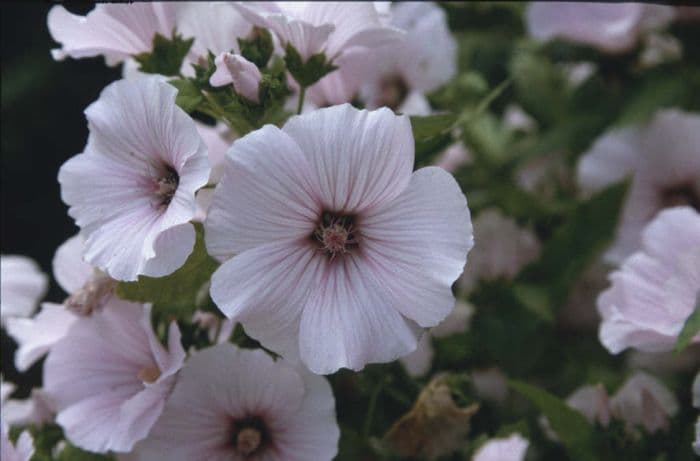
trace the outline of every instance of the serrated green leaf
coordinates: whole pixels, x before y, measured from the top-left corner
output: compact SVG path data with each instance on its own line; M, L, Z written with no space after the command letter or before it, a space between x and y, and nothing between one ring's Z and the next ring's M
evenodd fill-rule
M240 53L244 58L253 63L259 68L264 68L267 64L274 50L274 46L270 32L266 29L254 27L250 38L238 38Z
M700 334L700 296L699 294L695 309L686 320L677 340L674 350L678 353L685 349L696 335Z
M592 451L593 428L581 413L571 408L561 399L538 387L522 382L513 380L508 383L512 388L526 397L547 417L552 427L575 460L595 460L596 458Z
M198 297L203 287L210 279L211 275L218 266L218 262L207 254L204 242L202 225L196 224L196 241L192 252L182 267L168 276L157 278L142 276L135 282L121 282L117 285L116 294L123 299L144 303L149 302L154 304L154 312L161 314L171 314L180 317L193 313L196 307Z
M193 112L199 105L204 100L201 92L194 82L188 79L169 80L169 83L179 90L176 99L176 104L186 112L189 113Z
M327 61L326 57L324 53L318 53L311 56L304 62L301 56L289 42L285 49L285 55L284 59L288 70L300 86L304 87L308 87L312 85L329 73L337 69L331 62Z
M173 76L178 75L184 58L189 51L194 41L194 38L184 39L178 34L173 31L173 37L169 39L158 33L155 35L151 52L146 52L135 55L134 58L140 65L139 69L141 72Z

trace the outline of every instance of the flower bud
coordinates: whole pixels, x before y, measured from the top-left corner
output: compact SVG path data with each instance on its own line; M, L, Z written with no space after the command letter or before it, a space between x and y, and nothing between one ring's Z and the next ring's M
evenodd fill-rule
M258 89L262 76L258 68L251 62L239 55L223 52L215 59L216 69L210 79L210 84L215 87L224 86L232 83L236 92L245 98L255 103L259 103Z

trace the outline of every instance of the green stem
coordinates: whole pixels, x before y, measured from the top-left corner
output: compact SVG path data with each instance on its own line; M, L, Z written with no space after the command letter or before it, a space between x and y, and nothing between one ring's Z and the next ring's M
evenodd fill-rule
M302 109L305 96L306 88L306 86L301 86L296 114L301 114Z
M377 401L383 387L385 383L385 380L383 380L378 383L371 396L363 428L363 438L367 439L369 435Z

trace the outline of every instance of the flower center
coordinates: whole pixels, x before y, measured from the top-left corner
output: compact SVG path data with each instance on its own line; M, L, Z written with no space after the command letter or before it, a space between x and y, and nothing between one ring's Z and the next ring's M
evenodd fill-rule
M69 296L64 303L67 309L80 316L88 316L102 305L106 299L112 292L117 283L116 281L100 271L96 271L81 288Z
M661 201L664 208L678 206L689 206L699 211L700 211L700 195L698 192L698 188L694 187L692 183L688 182L683 184L672 186L661 191Z
M357 242L355 238L354 219L352 216L346 216L328 212L324 212L317 227L312 236L312 240L316 242L320 250L333 259L338 255L347 253L352 248L357 246Z
M408 87L404 80L399 75L393 75L380 80L379 84L378 101L377 99L378 106L386 106L395 111L399 108L406 98L409 91Z
M262 450L269 441L265 425L262 420L256 417L251 417L235 421L233 423L231 438L235 451L244 458L257 454Z
M142 382L147 383L152 383L158 380L161 374L161 370L156 367L145 367L138 372L137 376Z
M179 184L179 176L175 169L170 166L165 166L163 174L155 180L155 195L159 204L166 207L170 202L176 191Z

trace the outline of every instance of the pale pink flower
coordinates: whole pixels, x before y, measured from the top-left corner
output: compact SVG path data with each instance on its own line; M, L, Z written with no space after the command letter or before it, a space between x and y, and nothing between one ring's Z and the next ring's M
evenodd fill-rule
M700 157L697 153L697 147L700 143L700 115L667 108L658 112L648 124L622 129L606 134L594 144L591 150L582 157L578 169L579 183L584 191L589 193L633 174L631 187L624 205L615 243L605 256L610 262L619 263L639 248L642 228L663 208L681 205L688 205L700 210Z
M674 9L670 6L639 3L622 3L614 4L579 2L532 2L528 8L526 16L528 32L536 39L544 41L559 38L572 42L592 46L609 53L619 53L627 51L634 47L642 36L649 31L663 27L672 21L675 15Z
M524 110L520 105L510 103L505 109L503 116L503 121L504 125L511 129L526 132L531 132L537 129L537 122L528 114Z
M136 54L151 51L154 37L158 33L166 37L170 37L176 25L177 4L165 2L148 2L144 3L120 4L99 4L85 16L72 14L60 5L54 6L49 12L47 20L49 31L54 40L61 44L62 48L52 50L53 59L60 60L70 57L78 59L103 55L109 65L114 65Z
M370 84L364 86L361 94L369 109L385 106L410 115L420 115L413 108L417 107L417 100L425 100L422 95L435 90L452 78L456 73L457 44L450 32L444 10L432 2L397 2L391 6L391 25L406 31L400 43L380 50L372 68L373 74ZM412 99L411 105L404 104Z
M35 450L33 444L33 440L29 432L25 430L20 435L15 446L9 439L8 433L9 429L7 425L3 422L1 425L0 444L0 458L3 461L29 461L33 455Z
M481 447L477 451L473 456L472 461L523 461L530 442L519 434L515 433L506 438L495 438L488 441Z
M606 390L600 383L596 385L586 385L579 388L567 398L566 403L571 407L583 414L590 423L597 423L604 427L608 427L611 416L611 411L609 397Z
M242 16L255 25L270 29L279 39L283 47L289 44L296 49L304 62L311 56L323 52L328 60L333 60L341 55L345 51L354 47L372 48L378 46L382 46L401 38L401 32L382 23L374 5L370 2L259 2L249 4L241 2L235 4Z
M39 425L52 421L54 414L51 404L43 389L36 388L32 389L30 397L26 399L13 399L3 400L1 414L2 422L10 426L19 426L32 424Z
M30 316L35 310L40 300L46 292L48 287L48 281L47 277L33 260L24 256L12 255L1 255L0 260L0 312L3 326L8 318Z
M195 214L195 192L207 182L210 173L205 146L191 118L175 104L176 89L154 77L127 81L118 81L105 88L98 100L85 110L90 128L90 135L84 152L68 160L59 170L62 196L86 240L84 259L117 280L136 280L138 275L161 276L171 273L182 265L191 252L195 241L194 227L189 222Z
M506 375L497 367L486 368L473 370L470 377L476 393L480 398L497 403L503 403L507 398L509 393L508 380Z
M664 384L652 376L640 371L631 376L610 400L610 405L613 416L626 422L630 430L636 426L643 426L650 434L659 430L668 430L670 425L669 418L674 416L678 411L678 403L675 397Z
M694 310L700 298L700 214L688 207L675 207L661 212L647 227L643 233L642 250L628 258L619 270L610 274L612 285L598 297L598 309L603 320L599 332L600 341L609 351L615 354L629 347L651 352L669 351L673 348L686 320ZM695 337L694 342L700 341L700 337Z
M368 81L368 77L372 72L378 61L378 49L384 48L372 49L361 47L354 47L345 51L334 60L334 64L338 69L331 72L309 87L306 94L306 99L318 107L323 107L350 102L357 96L362 85ZM295 81L288 85L293 88L299 87ZM294 96L295 104L298 96Z
M214 184L218 183L223 175L224 167L224 160L226 152L237 137L235 134L222 123L219 123L215 126L206 125L201 122L195 121L195 125L200 136L207 147L211 171L209 179L209 184Z
M15 365L18 371L23 372L29 369L33 364L44 356L56 342L65 336L68 330L77 317L69 311L63 305L46 302L42 304L41 311L32 318L10 318L7 323L7 333L18 343L18 348L15 353Z
M442 168L451 173L455 172L464 165L469 165L474 161L471 153L461 141L459 141L451 145L441 153L435 163L435 165Z
M441 323L424 333L419 340L416 350L401 358L400 361L410 376L424 376L430 369L434 354L434 350L432 344L432 338L442 338L468 330L470 320L474 312L474 307L464 302L458 301L453 310Z
M502 214L500 210L491 208L481 211L474 221L474 236L476 244L470 255L470 259L460 280L460 286L467 293L474 289L479 280L495 280L500 278L511 279L515 277L522 268L539 257L540 251L540 243L530 229L520 227L513 219Z
M257 66L240 55L236 55L226 52L218 55L215 60L216 67L215 71L210 78L210 84L215 87L224 86L232 84L236 92L246 99L255 103L259 103L259 86L262 76Z
M168 351L160 344L151 327L150 308L113 298L104 308L89 317L82 317L75 322L66 336L53 346L44 365L44 389L58 411L57 422L63 429L70 442L86 450L98 452L129 452L136 442L146 437L159 416L175 382L175 375L183 364L185 353L180 342L180 332L175 322L171 323L168 334Z
M339 436L339 429L335 419L334 400L330 386L324 378L294 368L281 360L275 361L262 350L239 349L228 343L202 350L190 358L180 374L174 390L160 418L147 439L137 445L133 454L134 461L162 460L164 456L173 461L207 460L212 461L238 461L249 460L274 461L330 460L336 455Z
M466 255L472 245L471 223L466 201L452 175L437 167L426 167L411 174L414 160L414 143L409 119L385 109L369 112L344 104L291 118L281 130L270 124L236 141L229 152L225 175L217 188L205 225L206 245L211 255L225 261L212 276L211 298L226 315L241 322L247 333L269 348L292 360L298 357L315 373L330 373L341 367L360 369L369 362L389 362L414 350L422 328L438 325L451 311L456 303L450 287L464 267Z

